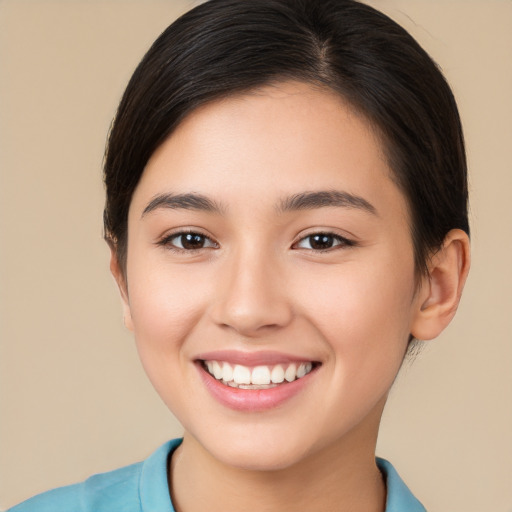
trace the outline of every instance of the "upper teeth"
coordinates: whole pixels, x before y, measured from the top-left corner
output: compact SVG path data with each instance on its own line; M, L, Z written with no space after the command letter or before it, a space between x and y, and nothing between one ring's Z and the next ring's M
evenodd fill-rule
M279 384L285 381L290 382L303 377L311 371L313 366L312 362L300 363L291 363L284 365L280 364L273 366L268 366L264 365L253 367L249 367L241 365L231 365L230 363L217 361L204 361L208 372L218 380L222 381L227 384L247 386L252 385L264 385Z

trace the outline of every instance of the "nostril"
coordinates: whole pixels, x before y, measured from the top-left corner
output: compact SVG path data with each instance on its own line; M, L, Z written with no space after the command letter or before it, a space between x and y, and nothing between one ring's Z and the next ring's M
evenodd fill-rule
M285 305L277 306L270 304L250 304L246 302L245 304L238 303L233 305L226 303L218 305L213 312L213 319L218 326L226 330L233 330L242 335L248 337L260 336L262 334L279 329L289 324L292 318L291 311Z

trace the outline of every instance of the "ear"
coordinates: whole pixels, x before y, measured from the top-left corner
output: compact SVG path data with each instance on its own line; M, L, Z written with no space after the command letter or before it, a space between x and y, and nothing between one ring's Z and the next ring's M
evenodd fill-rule
M124 324L129 330L133 331L133 322L130 308L127 284L124 272L123 273L115 247L110 246L110 270L118 286L120 293L122 302L123 310Z
M415 312L411 328L411 334L416 338L422 340L429 340L438 336L447 326L455 315L469 270L470 264L470 254L469 237L465 232L459 229L453 229L446 236L442 246L431 258L428 269L429 273L422 281L417 298L418 307Z

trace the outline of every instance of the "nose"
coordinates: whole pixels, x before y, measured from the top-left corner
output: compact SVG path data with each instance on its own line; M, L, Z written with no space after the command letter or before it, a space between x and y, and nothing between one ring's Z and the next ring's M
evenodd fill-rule
M290 301L287 297L284 273L280 269L277 261L259 251L247 251L251 254L241 254L231 259L226 260L222 269L218 276L217 294L211 311L214 322L224 328L232 329L244 337L255 338L288 325L292 318L293 313Z

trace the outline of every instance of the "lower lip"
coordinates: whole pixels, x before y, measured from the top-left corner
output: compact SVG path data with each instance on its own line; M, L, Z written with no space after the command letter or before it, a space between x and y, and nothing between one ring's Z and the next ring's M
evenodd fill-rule
M307 385L314 373L316 373L316 367L305 376L292 382L287 382L268 389L243 389L231 387L223 384L203 369L202 364L198 363L197 366L202 379L206 387L216 400L223 405L235 410L247 412L256 412L268 410L278 407L298 394Z

